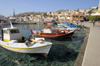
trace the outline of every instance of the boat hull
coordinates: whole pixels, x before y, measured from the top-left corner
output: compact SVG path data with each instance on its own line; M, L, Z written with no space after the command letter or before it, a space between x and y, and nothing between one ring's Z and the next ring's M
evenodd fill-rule
M64 38L64 37L73 35L75 31L73 31L69 33L66 34L65 32L63 33L43 33L39 34L38 32L35 34L36 33L32 33L32 31L30 32L33 34L34 34L38 36L39 37L50 38L54 39L52 38Z
M42 54L44 56L48 54L52 44L41 46L35 47L31 47L31 49L28 45L27 48L25 47L26 48L22 47L23 48L19 47L12 47L8 45L4 42L6 44L1 44L1 43L0 41L0 45L4 48L10 51L19 53L30 54Z

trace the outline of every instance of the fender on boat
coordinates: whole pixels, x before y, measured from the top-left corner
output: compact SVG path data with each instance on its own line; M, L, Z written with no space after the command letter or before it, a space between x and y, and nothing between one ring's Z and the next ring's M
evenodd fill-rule
M31 35L33 39L35 39L34 35L31 34L29 37L29 39L31 39Z

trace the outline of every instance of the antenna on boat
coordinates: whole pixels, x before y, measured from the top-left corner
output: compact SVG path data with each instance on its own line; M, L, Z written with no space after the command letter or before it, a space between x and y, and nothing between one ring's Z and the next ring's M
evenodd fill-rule
M13 28L13 26L11 20L9 20L10 22L11 28Z

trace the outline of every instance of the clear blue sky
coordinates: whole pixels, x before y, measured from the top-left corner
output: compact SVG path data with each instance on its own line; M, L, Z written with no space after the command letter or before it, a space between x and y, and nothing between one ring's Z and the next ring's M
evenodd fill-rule
M73 10L82 9L94 7L99 5L99 0L0 0L0 15L9 16L13 14L13 9L15 9L16 13L17 14L25 12L30 12L34 11L35 12L40 12L38 11L42 12L46 12L49 11L54 12L61 9L66 9Z

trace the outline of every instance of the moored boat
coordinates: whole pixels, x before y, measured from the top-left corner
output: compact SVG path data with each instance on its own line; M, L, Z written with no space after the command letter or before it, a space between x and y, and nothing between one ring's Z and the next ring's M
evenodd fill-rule
M62 26L66 28L69 27L80 28L83 26L79 25L74 25L76 24L65 22L67 23L62 24Z
M79 29L83 26L79 25L76 25L72 23L67 22L62 24L61 25L61 26L67 29L67 28L73 30L81 30Z
M9 24L9 23L6 17L2 16L1 14L0 17L0 25Z
M13 28L3 28L1 32L2 32L2 34L0 38L0 45L4 48L10 51L11 51L19 53L35 54L37 54L47 55L48 54L50 49L52 45L52 43L50 42L45 41L45 39L43 38L35 38L34 35L30 35L29 38L29 40L25 40L25 39L20 33L19 29L17 28L11 27Z
M44 29L41 31L37 31L36 33L31 29L30 28L31 34L34 34L40 37L49 38L61 38L72 35L74 34L75 30L72 31L68 30L63 29L65 30L54 29L56 30L50 28L50 26L46 26L45 29Z

